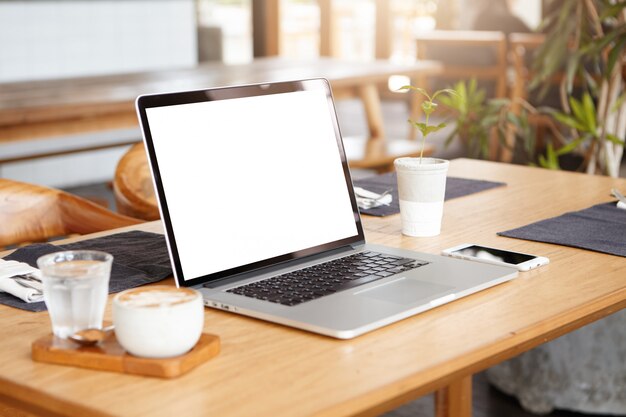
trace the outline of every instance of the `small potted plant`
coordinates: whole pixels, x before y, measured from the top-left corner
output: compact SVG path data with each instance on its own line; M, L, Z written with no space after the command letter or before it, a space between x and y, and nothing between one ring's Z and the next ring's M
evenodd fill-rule
M424 123L411 120L408 121L422 133L422 149L418 158L398 158L394 162L398 180L399 201L402 221L402 233L409 236L421 237L434 236L440 234L447 173L449 161L437 158L423 157L423 152L427 136L444 128L447 123L441 123L434 125L429 125L430 117L438 105L435 99L442 94L458 96L457 91L450 89L437 90L431 97L424 89L408 85L401 88L401 90L412 90L424 96L426 100L421 105L425 115Z

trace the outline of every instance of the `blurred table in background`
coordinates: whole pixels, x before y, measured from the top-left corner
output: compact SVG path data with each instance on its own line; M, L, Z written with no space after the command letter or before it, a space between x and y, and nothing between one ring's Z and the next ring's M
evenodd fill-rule
M22 140L76 135L81 141L72 152L134 143L141 138L133 102L138 95L144 94L208 88L221 86L324 77L330 81L336 99L357 98L363 103L369 134L359 150L347 151L353 167L378 168L390 164L396 156L415 155L420 147L415 141L402 145L394 142L395 150L388 150L385 138L378 85L387 83L391 75L403 75L411 78L439 70L439 64L432 61L420 61L412 64L398 65L385 60L366 62L352 62L329 58L322 58L308 61L272 57L256 59L249 64L229 65L218 63L206 63L192 69L77 78L0 84L0 163L63 153L68 151L43 148L32 155L23 155L15 145ZM108 143L89 143L84 134L115 130L125 131L136 129L136 135L125 133L126 138Z

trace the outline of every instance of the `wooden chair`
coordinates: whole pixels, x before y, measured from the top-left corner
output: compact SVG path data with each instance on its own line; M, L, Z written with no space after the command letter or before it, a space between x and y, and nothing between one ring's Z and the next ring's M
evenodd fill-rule
M59 190L6 179L0 179L0 247L30 242L44 241L50 238L75 234L87 234L140 223L143 221L115 213L101 206L79 197Z
M467 80L474 79L493 82L494 86L493 96L500 98L506 96L507 84L506 80L507 62L507 38L503 32L491 31L471 31L437 30L419 35L416 40L418 59L427 59L439 61L443 66L439 71L431 75L423 75L415 79L413 84L429 91L446 85L450 86L460 80ZM420 114L423 98L418 94L413 94L411 104L411 120L417 120ZM432 87L434 77L448 84ZM411 130L411 137L414 138L415 130Z
M552 97L548 97L548 101L538 102L533 97L529 97L528 84L533 75L531 69L533 54L545 41L545 34L513 33L509 35L509 57L514 75L510 95L512 112L518 114L522 111L522 102L526 101L535 107L546 105L553 107L560 107L560 99L555 94L559 85L565 74L557 74L550 82L554 85ZM557 131L558 129L553 120L547 115L529 115L529 121L537 128L537 143L542 144L544 134L548 131L555 137L559 137ZM503 162L510 162L513 158L512 150L515 145L515 135L509 131L506 136L506 147L501 148L499 160Z
M113 188L117 206L118 212L130 216L146 220L156 220L160 218L159 211L146 152L143 143L137 143L131 147L129 151L122 157L117 166L113 183Z

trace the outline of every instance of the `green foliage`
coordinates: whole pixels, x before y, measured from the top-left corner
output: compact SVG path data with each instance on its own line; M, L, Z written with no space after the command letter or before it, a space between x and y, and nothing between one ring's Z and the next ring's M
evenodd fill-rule
M585 92L580 100L570 96L569 102L573 113L570 114L550 109L547 110L556 120L566 126L577 130L580 134L580 138L572 141L559 150L560 155L573 151L586 140L593 139L598 140L602 140L602 132L598 125L596 107L590 94ZM624 141L608 133L605 137L612 142L620 145L624 145Z
M529 87L539 91L540 100L553 84L556 76L564 75L563 86L568 97L562 96L562 110L549 109L545 112L566 129L570 137L557 147L550 144L546 149L546 153L539 161L541 165L550 168L558 167L558 157L571 152L585 152L585 163L601 154L597 150L605 150L603 143L609 142L624 147L624 138L618 138L613 133L615 128L606 124L610 114L620 111L626 96L623 85L619 87L614 82L615 71L620 71L626 54L626 30L625 17L626 1L620 0L546 0L548 8L555 10L542 22L542 31L546 33L546 40L535 53L533 63L533 78ZM572 97L575 83L582 93L579 98ZM604 166L605 155L595 160L598 166ZM603 114L597 114L599 108ZM600 94L601 88L606 93Z
M555 170L559 170L560 168L558 160L558 156L553 147L552 143L548 143L547 146L546 155L539 155L539 165L544 168Z
M455 138L459 138L467 147L469 156L476 158L488 158L489 152L490 138L495 134L502 145L506 146L505 137L507 128L514 127L521 131L529 127L525 115L518 116L508 111L511 103L509 99L486 99L485 90L477 88L477 81L473 79L467 82L459 81L454 86L457 95L442 97L440 103L456 112L456 124L455 128L446 139L446 145L450 144Z
M547 41L538 49L532 66L536 75L530 85L531 90L541 86L541 93L545 94L554 76L561 72L566 74L567 93L572 94L574 79L578 76L584 83L583 87L593 93L595 86L589 80L600 78L609 78L615 65L623 54L626 43L626 26L619 21L619 17L626 6L626 2L593 1L594 11L590 10L588 3L578 0L565 0L559 2L559 6L554 13L546 18L542 26L546 31ZM597 12L602 23L599 30L594 19L589 17Z
M410 121L422 134L424 138L425 137L432 133L436 132L440 130L445 127L446 127L446 123L441 123L438 125L427 125L424 123L418 122L414 122Z
M428 92L422 88L409 85L400 87L399 91L414 91L419 94L423 95L426 99L421 106L425 114L425 123L409 120L408 122L419 130L422 135L422 145L420 155L420 164L423 157L423 152L424 150L426 137L430 134L438 131L446 127L446 123L441 123L437 125L429 125L429 119L431 115L438 107L438 103L434 101L438 96L441 96L440 101L446 97L454 97L459 95L454 89L444 89L436 91L432 96L428 94Z

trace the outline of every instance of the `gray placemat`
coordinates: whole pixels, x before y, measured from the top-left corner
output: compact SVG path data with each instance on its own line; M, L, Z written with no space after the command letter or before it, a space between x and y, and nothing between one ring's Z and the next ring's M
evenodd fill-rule
M113 293L151 283L159 281L171 275L172 271L164 236L159 234L137 231L131 231L64 245L36 244L18 249L3 259L14 260L27 263L36 268L36 261L40 256L50 253L65 250L98 250L110 253L114 256L108 292ZM27 303L18 298L0 291L0 303L25 310L34 311L45 311L46 307L44 302L32 303Z
M580 211L566 213L557 217L544 220L518 228L497 233L502 236L575 247L619 256L626 257L626 211L616 207L616 203L602 203Z
M390 189L393 196L392 203L388 206L382 206L370 209L360 209L361 214L366 214L381 217L396 214L400 212L396 173L393 172L353 181L353 185L378 193L382 193ZM456 177L448 177L446 183L445 200L449 200L455 198L506 185L505 183L460 178Z

